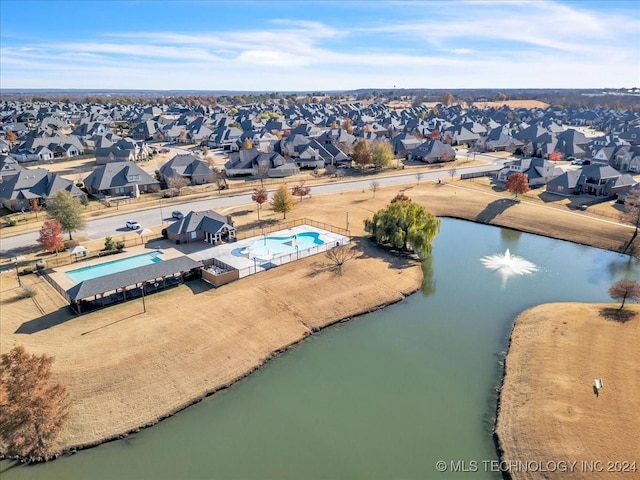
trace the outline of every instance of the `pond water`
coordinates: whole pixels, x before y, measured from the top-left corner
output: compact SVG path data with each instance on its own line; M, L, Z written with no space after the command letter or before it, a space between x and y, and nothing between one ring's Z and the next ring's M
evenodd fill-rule
M323 331L275 359L243 381L138 434L41 465L12 468L9 462L1 462L2 480L33 479L255 479L351 479L500 478L499 474L484 468L483 462L497 459L491 433L496 397L495 389L501 378L500 353L505 351L513 320L522 310L541 303L560 301L607 302L609 286L618 278L640 278L640 267L636 259L597 249L493 227L445 219L433 248L433 260L422 269L433 276L425 281L424 293L417 293L398 304ZM477 462L477 473L437 473L436 461L447 462ZM509 270L509 260L526 261L513 272ZM506 263L507 272L491 263Z

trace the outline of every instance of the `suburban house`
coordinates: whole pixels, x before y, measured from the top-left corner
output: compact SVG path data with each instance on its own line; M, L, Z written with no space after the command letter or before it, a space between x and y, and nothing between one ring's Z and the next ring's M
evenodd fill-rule
M582 172L579 170L568 170L559 176L549 181L546 187L546 192L566 196L577 194L579 193L578 182Z
M474 144L474 149L479 152L507 151L513 153L519 148L524 146L523 142L512 137L509 133L509 129L505 127L497 127L493 129L485 136L480 137Z
M24 170L24 169L15 159L8 155L0 155L0 183L4 177L12 176Z
M233 144L240 138L243 132L242 130L235 127L220 126L209 136L207 145L212 148L224 148L225 150L229 150Z
M115 162L98 167L83 180L88 193L98 196L100 195L117 196L130 196L134 197L141 193L158 191L161 188L159 182L143 170L136 164L132 162Z
M225 165L225 170L228 176L252 175L270 177L272 178L289 176L299 174L299 168L292 159L284 157L277 153L264 153L254 149L245 149L238 152L231 152L228 160Z
M112 147L101 148L97 148L95 152L97 165L104 165L110 163L116 162L135 161L135 152L130 149L122 149L113 145Z
M622 174L613 168L607 165L592 164L581 168L581 175L578 181L578 185L581 193L598 196L615 197L619 191L629 188L637 183L630 174Z
M412 150L408 155L408 160L421 161L427 163L435 163L453 161L455 160L456 152L449 144L446 144L439 140L429 140Z
M78 199L86 198L85 193L75 186L73 182L47 170L42 168L35 169L23 169L14 175L1 177L0 188L0 202L8 209L14 211L28 210L36 206L42 206L49 199L61 190L69 191L72 196Z
M529 186L534 187L543 185L555 178L563 174L563 170L547 160L540 158L526 158L519 160L505 163L503 168L497 172L496 176L497 180L506 182L511 174L518 172L527 175Z
M413 150L420 145L422 141L413 135L406 132L404 132L397 135L390 140L393 150L394 156L399 157L405 157L409 152Z
M42 137L33 136L16 146L11 150L11 154L17 161L42 161L51 160L55 158L72 158L84 153L84 147L80 140L74 136L57 135Z
M556 178L548 182L546 192L562 195L585 194L612 198L624 191L637 184L633 177L628 174L622 174L613 168L607 165L592 164L575 171L568 171Z
M203 241L215 245L225 242L230 242L235 241L236 233L231 216L227 216L221 215L212 210L207 210L200 212L191 211L181 219L174 222L162 231L167 238L177 244L182 244L197 241Z
M183 154L175 156L163 165L159 170L159 180L168 185L168 180L173 177L180 177L188 179L191 185L197 185L216 182L217 178L216 172L212 171L207 162L191 154Z

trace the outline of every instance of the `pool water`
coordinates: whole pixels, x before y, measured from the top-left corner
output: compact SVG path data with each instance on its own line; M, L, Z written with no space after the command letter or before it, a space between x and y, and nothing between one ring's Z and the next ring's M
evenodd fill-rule
M159 252L151 252L95 265L91 265L65 272L76 284L86 280L95 278L143 266L161 262L162 260L159 256Z
M272 258L305 250L324 244L325 242L319 238L320 233L314 232L304 232L295 235L287 236L267 236L256 241L249 247L232 251L232 254L239 256L249 256L249 258L254 258L267 259Z

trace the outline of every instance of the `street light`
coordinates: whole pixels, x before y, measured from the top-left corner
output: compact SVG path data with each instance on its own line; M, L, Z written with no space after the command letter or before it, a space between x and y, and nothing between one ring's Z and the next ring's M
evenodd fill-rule
M160 197L159 202L160 207L161 221L161 225L164 225L164 219L162 205L162 200Z

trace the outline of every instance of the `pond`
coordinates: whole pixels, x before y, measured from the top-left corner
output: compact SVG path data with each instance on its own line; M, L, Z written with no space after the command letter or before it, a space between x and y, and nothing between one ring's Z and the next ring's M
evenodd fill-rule
M3 480L32 479L175 479L351 479L500 478L499 474L484 468L483 462L497 459L491 433L502 360L514 318L525 309L541 303L561 301L608 302L608 287L619 278L640 278L640 267L637 259L593 248L479 224L444 219L434 246L432 263L423 268L433 276L425 282L424 293L414 294L400 303L325 330L278 357L241 382L136 435L42 465L12 468L7 461L0 465ZM478 463L477 473L437 474L437 461ZM529 262L524 271L510 264L511 260ZM508 263L500 269L492 260Z

